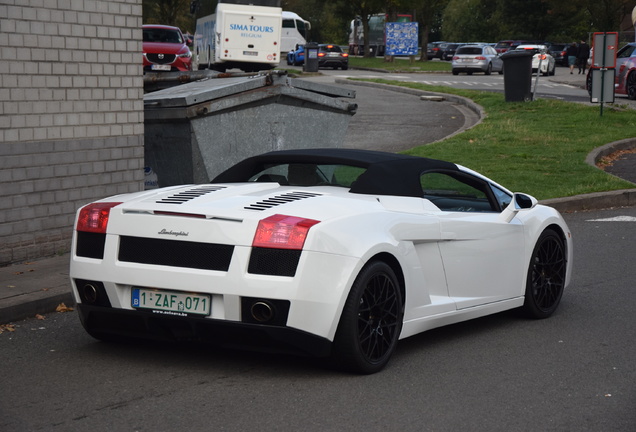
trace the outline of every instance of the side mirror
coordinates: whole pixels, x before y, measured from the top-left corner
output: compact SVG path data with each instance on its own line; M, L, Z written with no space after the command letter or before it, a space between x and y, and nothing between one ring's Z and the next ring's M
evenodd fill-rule
M500 217L504 222L509 223L516 215L519 211L528 210L533 208L537 205L538 201L533 197L529 195L521 193L514 193L512 199L510 203L501 213Z

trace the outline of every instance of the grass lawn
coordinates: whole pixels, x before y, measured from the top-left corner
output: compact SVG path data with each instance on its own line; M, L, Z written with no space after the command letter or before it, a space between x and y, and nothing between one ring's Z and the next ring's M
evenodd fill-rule
M349 60L350 67L380 69L395 72L451 72L451 61L441 61L437 60L431 61L418 61L419 56L412 61L407 57L398 57L394 58L393 62L385 62L383 57L378 57L370 58L356 57L351 56Z
M514 191L526 192L540 199L545 199L614 190L636 188L634 184L617 178L585 163L586 156L594 149L614 141L636 137L636 115L634 111L606 107L601 117L599 107L555 100L539 99L535 101L514 103L505 102L503 93L497 93L455 89L447 87L382 80L368 80L377 82L435 92L456 94L473 100L485 109L487 116L482 123L469 130L438 143L420 146L405 152L414 155L445 160L460 164L480 172ZM423 62L430 64L443 62Z

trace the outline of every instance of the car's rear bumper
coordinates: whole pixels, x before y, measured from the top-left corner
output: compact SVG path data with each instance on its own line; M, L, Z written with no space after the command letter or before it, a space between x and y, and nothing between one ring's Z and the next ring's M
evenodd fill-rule
M487 69L487 65L453 65L452 68L454 71L465 72L485 72Z
M331 348L331 342L324 338L299 330L283 326L267 325L192 317L184 317L159 314L152 311L128 310L102 306L92 306L79 303L77 309L82 323L87 332L97 338L104 339L130 338L174 342L181 341L207 343L219 346L270 352L279 352L324 357L329 355Z

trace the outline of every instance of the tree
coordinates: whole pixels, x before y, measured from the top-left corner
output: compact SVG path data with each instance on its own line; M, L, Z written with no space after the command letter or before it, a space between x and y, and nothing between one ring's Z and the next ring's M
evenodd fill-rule
M194 19L190 14L190 0L143 0L142 5L142 22L145 24L158 24L169 25L178 27L184 32L194 32L195 23Z

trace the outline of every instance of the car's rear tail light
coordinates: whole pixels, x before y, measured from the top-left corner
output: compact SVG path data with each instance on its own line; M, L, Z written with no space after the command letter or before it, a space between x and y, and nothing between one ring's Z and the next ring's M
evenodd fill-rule
M319 52L318 55L318 57L324 57L325 55L325 53L323 52Z
M78 231L98 233L106 233L110 213L110 209L122 203L120 202L107 202L105 203L95 203L87 205L81 209L77 223L76 230Z
M346 53L341 53L341 56L344 57L348 57L348 54Z
M544 60L548 57L544 54L542 54L538 56L539 59Z
M477 55L476 60L486 60L486 57L482 56L478 56Z
M297 250L302 250L307 235L310 228L320 222L316 220L278 214L276 214L260 221L254 237L252 246L256 247Z

